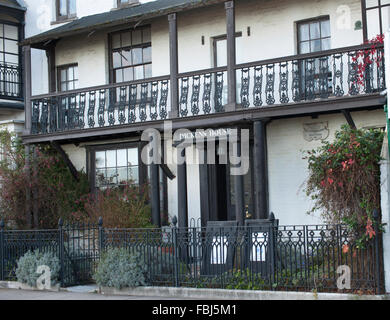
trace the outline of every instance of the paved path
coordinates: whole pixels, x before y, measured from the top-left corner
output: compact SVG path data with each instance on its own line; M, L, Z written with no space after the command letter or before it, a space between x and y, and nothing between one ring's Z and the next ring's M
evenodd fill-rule
M173 298L151 297L129 296L107 296L95 293L68 292L67 291L55 292L29 291L24 290L6 289L0 289L0 300L182 300L182 298Z

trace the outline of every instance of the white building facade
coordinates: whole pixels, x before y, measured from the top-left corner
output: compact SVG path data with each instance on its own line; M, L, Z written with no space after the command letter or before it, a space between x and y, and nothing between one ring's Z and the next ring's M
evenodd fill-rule
M361 88L354 85L352 58L366 41L388 29L389 6L387 1L332 0L324 1L251 0L235 1L160 0L146 3L120 3L116 1L27 0L21 5L26 8L26 40L22 43L31 55L31 85L26 89L32 94L27 97L25 144L57 142L61 146L75 167L88 173L92 188L105 188L131 178L140 183L151 181L157 188L152 195L156 225L169 217L178 216L180 226L188 226L193 219L204 224L208 221L244 220L248 218L266 219L272 211L282 224L314 224L322 222L320 217L306 214L312 204L303 189L308 173L302 151L314 149L320 145L322 139L332 139L341 125L352 122L357 127L386 127L385 99L380 93L385 89L383 65L374 65L372 75ZM206 164L191 163L190 159L200 159L200 152L193 146L186 148L187 164L145 167L141 160L142 147L141 134L146 129L154 128L162 133L165 121L171 121L174 130L219 129L234 128L250 130L250 171L241 178L231 176L229 164ZM218 142L221 147L224 136Z

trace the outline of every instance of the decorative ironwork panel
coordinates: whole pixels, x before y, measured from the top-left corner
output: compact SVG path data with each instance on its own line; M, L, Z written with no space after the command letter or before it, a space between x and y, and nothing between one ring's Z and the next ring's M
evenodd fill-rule
M105 118L106 94L106 90L104 89L99 91L99 98L98 117L98 123L100 127L103 127L105 124Z
M95 126L95 116L96 98L96 91L91 91L89 92L88 115L88 125L90 128L94 128Z
M85 127L85 118L86 100L86 94L85 92L81 92L79 98L79 102L78 127L82 129Z
M344 66L343 61L343 55L341 54L334 54L333 57L333 86L334 94L336 97L340 97L344 96L344 92L343 83L344 83L343 78L343 70Z
M249 74L250 70L249 68L244 68L242 69L241 70L241 88L240 92L241 104L243 108L247 108L250 106L249 97L250 76Z
M275 80L275 65L273 64L266 66L266 87L265 91L266 97L266 102L268 105L272 105L275 104L274 92Z
M158 116L157 103L158 105L158 97L159 89L158 82L153 82L151 85L151 95L150 112L150 116L151 120L157 120Z
M115 125L115 111L117 96L116 88L113 88L109 89L109 98L108 111L108 124L111 126Z
M160 118L162 119L166 119L168 115L167 112L167 106L169 90L169 81L167 80L163 80L165 81L161 81L161 91L159 107L160 111Z
M148 95L149 83L142 83L141 86L141 98L139 108L139 117L141 122L145 122L147 119L146 107L148 102Z
M353 96L359 94L359 80L358 67L358 63L359 62L354 59L356 56L356 52L352 52L348 53L348 85L349 89L348 93Z
M49 110L48 101L47 99L43 99L42 101L42 105L40 123L40 132L43 133L47 133L48 131L48 114Z
M306 59L304 60L305 70L305 96L306 100L314 100L315 98L315 82L316 66L316 62L319 60L313 59Z
M198 75L192 77L192 87L191 106L191 111L192 115L198 115L200 111L199 107L200 89L200 76Z
M284 62L279 64L279 78L280 76L279 82L280 80L279 86L279 90L280 102L286 104L289 102L288 89L288 80L289 75L288 66L289 66L288 62Z
M256 66L254 69L254 85L253 94L254 106L256 107L260 107L263 105L262 96L263 76L263 66Z
M301 86L302 82L301 71L301 62L298 60L293 60L292 63L292 98L294 102L298 102L301 101L302 97Z
M331 78L331 76L329 68L329 58L330 57L327 56L319 58L319 96L324 99L328 98L330 94L329 91L329 78Z
M217 74L216 72L216 77L215 96L215 111L216 113L225 111L224 110L223 103L223 98L224 78L224 73L222 72L218 72Z
M118 116L119 124L125 124L126 122L126 111L127 93L127 87L125 86L121 86L119 89L119 97Z
M204 114L210 114L211 112L211 99L212 79L212 75L210 74L206 74L204 75L203 92L202 102L203 104L203 110Z
M180 92L179 109L180 115L181 117L185 117L188 116L188 102L189 82L189 78L187 77L183 78L182 78L180 82Z
M57 97L52 97L50 98L49 111L49 120L50 132L56 132L58 128L58 124L57 120L58 110Z
M129 115L128 122L131 123L135 123L137 118L136 114L137 96L137 85L131 85L129 89L130 90L129 95Z

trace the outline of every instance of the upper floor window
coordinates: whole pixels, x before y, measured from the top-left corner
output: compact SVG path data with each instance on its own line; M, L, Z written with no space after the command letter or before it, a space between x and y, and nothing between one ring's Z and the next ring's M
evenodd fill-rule
M70 65L62 66L58 67L58 85L59 91L66 91L73 90L78 88L78 65L76 64L72 64L74 65Z
M76 17L76 0L56 0L56 7L57 21L62 20L64 20Z
M112 73L112 82L117 83L127 81L137 80L152 77L152 62L151 31L150 27L144 27L133 30L124 31L111 34L111 47L112 63L111 67Z
M19 65L19 49L18 42L19 38L18 31L18 27L13 25L5 24L0 24L0 64L13 65Z
M366 0L365 3L366 27L365 34L365 38L369 40L375 37L380 34L384 34L388 30L390 26L389 15L390 17L390 0Z
M313 19L308 21L300 22L297 24L298 28L298 53L302 54L327 50L331 49L331 41L330 24L329 17L324 17L322 18Z

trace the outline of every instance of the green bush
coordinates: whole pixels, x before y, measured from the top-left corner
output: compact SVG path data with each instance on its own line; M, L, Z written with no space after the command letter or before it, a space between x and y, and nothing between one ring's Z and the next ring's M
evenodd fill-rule
M129 253L125 248L115 248L113 249L109 249L105 252L102 255L96 271L93 277L96 282L99 286L112 287L119 289L126 287L134 287L146 285L146 280L145 276L146 272L146 267L140 255L135 253Z
M40 277L40 274L36 273L38 266L46 265L50 268L51 272L51 284L54 285L58 282L59 278L60 266L60 262L58 258L54 253L50 252L43 252L38 249L33 252L29 251L23 256L19 259L17 263L16 276L18 281L22 283L27 284L32 287L35 287L37 279Z

